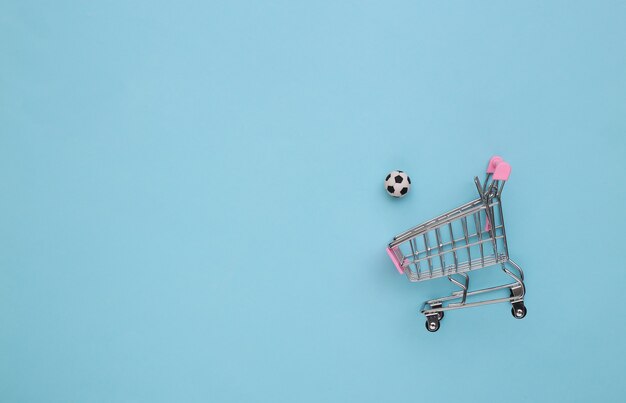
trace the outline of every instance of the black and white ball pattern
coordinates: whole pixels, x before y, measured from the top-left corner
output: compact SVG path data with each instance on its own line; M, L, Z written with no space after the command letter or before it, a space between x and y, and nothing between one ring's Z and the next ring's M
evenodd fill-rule
M399 198L404 196L408 193L410 189L411 181L408 175L402 171L391 171L387 176L385 180L385 188L389 195Z

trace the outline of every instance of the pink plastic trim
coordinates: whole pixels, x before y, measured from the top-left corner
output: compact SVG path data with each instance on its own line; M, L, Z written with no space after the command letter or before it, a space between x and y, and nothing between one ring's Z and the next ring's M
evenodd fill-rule
M389 256L394 264L396 268L400 274L404 274L404 270L397 258L396 254L395 253L392 249L388 247L387 249L386 249Z
M490 160L486 172L489 173L493 174L496 170L496 168L502 161L503 163L503 158L499 156L493 156Z
M485 231L489 231L491 230L491 226L490 221L488 217L489 216L484 217L486 218Z
M511 167L507 162L502 162L498 164L496 169L493 175L493 180L504 180L504 181L508 180L511 171Z

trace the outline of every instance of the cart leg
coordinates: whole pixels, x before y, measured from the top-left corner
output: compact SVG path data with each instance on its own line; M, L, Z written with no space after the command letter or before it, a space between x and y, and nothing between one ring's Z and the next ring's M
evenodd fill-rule
M449 304L450 307L457 306L461 306L465 305L468 292L469 284L469 275L466 273L457 273L464 278L464 282L462 283L455 279L450 274L448 277L449 281L450 281L461 288L461 301L456 303Z
M510 288L510 293L512 300L512 302L523 301L523 298L525 294L525 290L523 286L524 285L517 285L516 283L516 285Z
M525 291L523 284L520 286L512 287L510 292L511 294L511 301L512 307L511 312L514 318L518 319L522 319L526 316L527 312L527 308L525 306L523 298Z
M514 318L521 319L525 317L527 312L524 302L525 291L524 278L524 273L520 266L513 261L509 259L508 262L518 274L513 273L510 269L506 267L505 263L502 263L502 270L508 275L514 279L516 283L510 290L510 294L512 307L511 312Z

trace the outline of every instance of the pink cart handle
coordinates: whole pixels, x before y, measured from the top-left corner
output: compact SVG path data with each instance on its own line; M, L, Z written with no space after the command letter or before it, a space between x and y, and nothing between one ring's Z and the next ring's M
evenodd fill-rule
M498 156L493 156L490 160L488 164L487 171L485 171L489 174L493 174L495 171L498 165L499 164L504 161L502 157Z
M509 178L511 171L511 167L508 163L504 162L503 162L499 164L498 165L493 175L493 179L496 180L501 180L505 181Z
M509 177L511 172L511 168L510 164L506 163L500 156L493 156L490 160L487 169L487 174L493 174L493 180L501 180L506 181Z

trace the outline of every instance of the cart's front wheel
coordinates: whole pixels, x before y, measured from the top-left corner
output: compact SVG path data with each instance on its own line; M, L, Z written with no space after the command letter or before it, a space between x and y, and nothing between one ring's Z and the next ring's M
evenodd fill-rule
M523 303L524 302L517 302L519 303L514 303L512 308L511 311L514 318L518 319L522 319L526 316L527 312L527 309Z
M427 317L426 324L425 322L426 329L430 332L436 332L440 327L439 317L431 316L431 317Z

